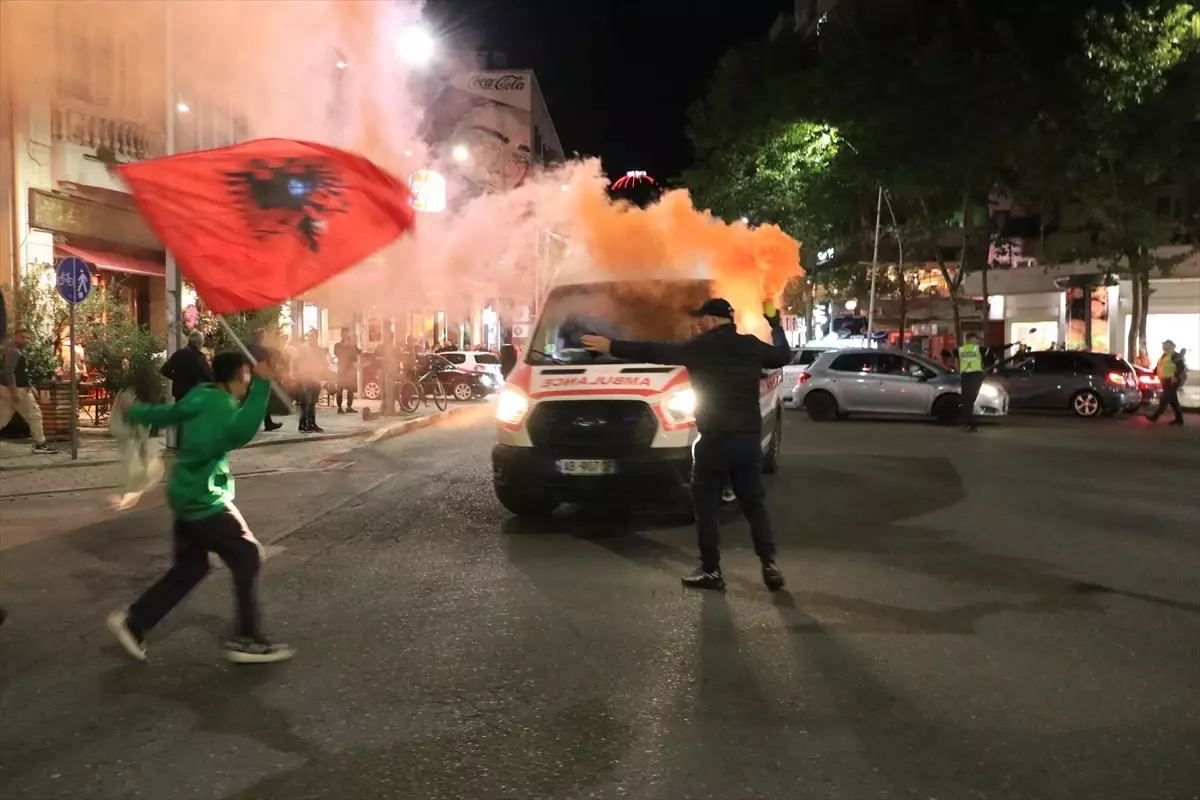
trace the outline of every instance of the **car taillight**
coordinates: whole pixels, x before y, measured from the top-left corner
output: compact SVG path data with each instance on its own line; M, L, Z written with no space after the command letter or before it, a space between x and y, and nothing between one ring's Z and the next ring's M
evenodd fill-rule
M802 384L806 382L812 378L812 375L806 371L802 371L798 378L798 383Z
M1150 386L1161 386L1161 379L1156 375L1141 375L1138 382L1143 385Z
M1109 383L1120 386L1126 385L1126 379L1124 373L1118 372L1111 372L1106 376Z
M472 368L476 372L487 372L486 367L482 365L477 364Z

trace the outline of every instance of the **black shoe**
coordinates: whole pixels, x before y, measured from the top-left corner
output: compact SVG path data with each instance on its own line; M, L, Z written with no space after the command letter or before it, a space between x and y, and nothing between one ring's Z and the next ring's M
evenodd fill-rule
M38 443L33 446L33 452L39 454L55 454L59 452L57 449L45 442Z
M227 660L234 663L245 664L282 662L291 659L295 654L295 650L283 644L274 644L261 637L256 638L236 638L226 641L224 647Z
M721 591L726 587L720 568L709 571L699 566L693 573L683 577L681 581L684 586L690 588Z
M349 414L353 414L356 413L356 409L352 406L347 406L345 411Z
M782 590L785 585L785 579L783 573L773 561L763 562L762 569L762 575L765 586L772 592Z
M324 429L314 424L308 428L308 432L315 433L325 433Z
M1183 426L1184 422L1183 418L1179 418L1174 420L1169 424Z
M977 433L979 428L975 425L969 425L964 428L964 431L968 433Z
M269 432L277 430L283 427L283 423L277 422L270 422L264 424L264 430Z
M347 412L341 407L338 407L336 413L339 415L343 415Z

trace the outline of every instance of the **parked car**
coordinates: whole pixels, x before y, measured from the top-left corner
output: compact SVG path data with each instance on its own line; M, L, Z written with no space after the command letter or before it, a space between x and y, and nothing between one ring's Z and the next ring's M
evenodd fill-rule
M961 376L921 356L895 350L858 348L830 351L820 354L815 361L803 370L793 391L793 406L804 408L812 420L825 421L860 413L931 417L943 424L953 424L961 418ZM1009 403L1006 392L993 381L986 379L975 404L975 415L980 418L998 418L1007 415Z
M793 359L791 363L783 368L781 386L784 405L792 403L793 391L799 379L801 373L816 360L818 356L833 349L830 345L819 344L809 344L793 350Z
M473 372L486 372L492 374L497 381L503 383L503 376L499 357L493 353L481 351L446 351L438 354L460 369Z
M417 360L417 370L418 376L428 371L432 366L436 371L436 376L450 398L461 401L484 398L502 388L503 382L493 377L491 373L486 371L476 372L460 368L439 355L420 355ZM366 399L377 400L382 398L382 384L379 362L374 358L364 358L363 367L363 395ZM396 383L400 382L403 378L396 376Z
M1142 406L1157 406L1161 399L1162 386L1161 380L1153 369L1133 365L1141 395Z
M1128 362L1116 355L1073 351L1041 351L1016 355L992 370L991 379L1005 388L1014 409L1039 410L1068 410L1081 417L1090 418L1137 410L1143 401L1137 374Z

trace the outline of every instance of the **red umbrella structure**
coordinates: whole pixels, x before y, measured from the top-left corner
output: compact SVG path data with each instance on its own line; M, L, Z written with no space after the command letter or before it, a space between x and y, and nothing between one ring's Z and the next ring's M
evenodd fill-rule
M647 182L653 185L657 185L655 180L644 171L637 170L627 172L626 174L612 183L610 188L613 190L619 190L627 188L631 188L643 182Z

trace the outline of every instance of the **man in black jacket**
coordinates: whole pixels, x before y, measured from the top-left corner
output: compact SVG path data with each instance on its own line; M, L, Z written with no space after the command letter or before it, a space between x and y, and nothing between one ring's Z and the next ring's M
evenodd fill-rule
M171 393L175 402L179 402L196 386L214 382L213 374L207 356L203 353L204 335L198 331L193 331L189 334L187 344L171 355L162 366L160 370L161 374L171 382ZM177 428L175 447L180 447L182 429Z
M711 299L691 315L699 318L701 334L683 343L616 341L590 334L580 338L586 348L624 360L686 366L696 395L696 424L700 435L693 446L692 492L701 564L695 571L681 580L686 587L720 590L726 585L720 567L718 505L724 486L730 481L749 524L756 552L761 561L764 584L772 591L784 588L784 576L775 563L775 546L761 478L763 422L760 404L762 370L782 368L793 358L776 312L767 317L771 325L773 344L766 344L754 336L736 332L733 307L723 299Z

